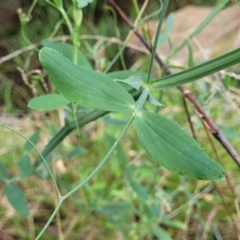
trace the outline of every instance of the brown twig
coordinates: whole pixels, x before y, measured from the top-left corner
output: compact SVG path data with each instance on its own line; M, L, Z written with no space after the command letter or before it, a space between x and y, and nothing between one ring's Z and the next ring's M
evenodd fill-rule
M192 93L187 89L183 86L179 86L178 88L182 93L184 97L190 101L193 106L199 117L202 121L205 126L209 129L212 134L220 143L226 150L238 166L240 167L240 157L237 152L231 144L226 138L220 131L216 125L207 115L202 107L197 100L194 94ZM121 9L115 2L114 0L108 0L108 2L117 12L120 16L133 31L136 28L133 24L126 15ZM156 55L155 53L155 58L158 63L165 73L166 75L170 75L172 74L170 70L160 58L157 53ZM135 30L135 34L146 48L151 52L152 52L152 48L147 42L138 30Z

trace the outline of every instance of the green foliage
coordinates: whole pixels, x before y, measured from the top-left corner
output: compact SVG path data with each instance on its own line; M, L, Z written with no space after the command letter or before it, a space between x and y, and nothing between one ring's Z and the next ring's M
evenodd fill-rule
M193 54L194 54L193 51L192 47L190 42L188 40L187 44L188 50L188 68L192 68L196 66L195 65Z
M156 226L153 226L153 231L154 233L158 238L159 239L171 240L171 236L164 230L163 229Z
M125 70L101 74L101 67L94 71L83 50L84 43L79 40L84 28L82 8L88 5L92 0L76 1L67 9L65 4L58 0L47 1L62 17L56 25L51 37L58 33L58 29L64 22L68 29L72 44L43 40L39 56L40 62L55 88L61 94L47 94L31 99L28 106L33 109L49 111L63 107L68 109L64 117L65 125L60 131L53 120L53 137L41 154L35 146L45 137L47 126L42 127L30 136L20 153L16 152L13 158L17 159L16 166L19 175L7 170L7 161L0 161L0 179L5 185L5 193L9 202L21 216L29 216L28 200L17 182L27 181L32 177L51 178L57 191L58 200L51 215L41 216L41 222L47 222L42 229L36 229L37 235L36 239L47 238L45 232L59 209L63 205L61 216L74 218L73 213L77 212L78 225L74 223L69 231L81 231L84 237L89 233L86 229L87 222L91 222L91 231L94 232L95 224L101 229L102 235L111 240L117 233L124 239L171 239L179 229L184 230L188 227L181 211L173 211L177 205L186 206L185 210L192 206L199 210L202 203L208 206L205 210L210 212L216 202L221 203L221 199L215 199L212 205L203 200L200 205L198 194L193 193L205 187L206 182L197 182L191 179L206 180L219 180L225 177L224 168L210 157L194 139L177 123L159 113L159 109L167 109L160 103L162 99L157 97L157 92L197 80L240 62L239 49L195 67L193 50L191 46L191 39L198 34L225 5L227 1L220 2L209 16L178 49L173 49L172 56L178 52L185 44L188 48L188 70L155 80L151 75L153 65L154 53L151 60L148 74L144 72ZM171 12L166 19L165 30L155 42L159 46L167 40L171 44L169 36L174 27L174 16ZM231 128L220 126L221 130L230 138L239 140L239 133ZM74 135L74 144L62 144L61 141L77 128L78 136ZM169 89L166 103L179 105L179 101L171 100L176 96ZM45 199L39 196L43 202L51 205L56 195L51 192ZM94 126L79 131L78 127L83 127L92 121ZM61 175L62 165L57 163L66 163L68 170ZM128 134L125 141L119 144L124 134ZM160 17L159 32L164 15L163 12ZM209 146L204 141L204 146L209 152ZM111 155L112 161L107 164L105 163ZM71 102L76 104L71 104L72 109L65 106ZM96 121L104 115L108 115L101 121ZM124 126L123 131L119 131L118 126ZM65 194L60 194L59 185ZM67 209L63 204L67 198ZM163 2L166 9L168 0ZM169 116L175 116L173 110ZM53 158L59 160L59 162L53 162ZM92 48L90 40L87 45ZM150 156L144 153L143 147ZM10 97L6 91L6 99ZM49 112L50 116L48 120L52 120L52 116ZM139 10L136 0L135 7ZM34 153L33 147L39 152ZM36 162L31 161L37 156ZM132 122L135 128L130 128ZM34 196L28 196L32 201ZM44 160L45 166L40 163ZM135 135L136 128L138 140ZM180 123L186 123L181 119ZM98 132L104 132L103 136ZM201 216L196 216L201 220Z
M41 63L49 75L53 83L56 88L65 98L82 106L90 108L100 109L108 111L126 111L134 108L134 101L130 94L123 89L119 84L113 81L105 75L96 72L91 70L84 67L79 67L75 65L58 52L52 49L48 48L43 48L40 52L39 58Z
M158 46L160 46L166 42L169 38L170 33L173 31L174 27L174 14L172 13L170 13L166 19L165 26L166 24L166 32L162 32L158 38Z
M234 65L238 63L239 63L240 49L237 49L224 55L189 69L169 76L165 77L158 81L150 83L150 87L152 91L165 89L182 85L193 81L214 73L220 70Z
M63 7L62 0L53 0L54 3L57 8L62 8Z
M30 140L26 142L23 148L23 154L28 154L33 148L33 144L35 145L39 142L40 136L40 131L36 131L29 139Z
M165 117L155 113L145 112L141 112L136 115L135 123L138 136L140 140L147 152L163 166L172 171L187 177L203 180L216 180L224 178L225 173L224 170L220 164L210 159L206 153L192 137L191 137L177 124L169 119L165 118Z
M5 193L8 200L17 212L22 215L26 217L29 215L29 209L26 197L24 193L21 188L20 188L16 185L11 183L7 183L5 187Z
M51 49L57 50L57 51L62 53L64 57L68 58L71 62L72 61L74 54L74 48L72 45L65 43L55 42L51 42L47 40L43 40L42 43L44 47L53 48ZM83 53L79 50L77 50L77 56L78 62L77 60L77 65L91 69L92 69L92 67L87 59Z
M44 95L37 97L34 98L29 101L28 106L33 109L40 110L47 110L45 111L54 110L65 106L71 101L69 101L61 95L59 94L47 94L49 95Z
M2 181L6 181L8 178L8 174L5 166L0 160L0 180Z
M25 154L27 155L23 155L20 159L18 163L18 165L21 171L21 178L25 178L30 177L33 173L33 165L31 163L29 155Z
M166 29L168 33L171 33L173 31L174 27L174 14L172 13L170 13L166 19Z

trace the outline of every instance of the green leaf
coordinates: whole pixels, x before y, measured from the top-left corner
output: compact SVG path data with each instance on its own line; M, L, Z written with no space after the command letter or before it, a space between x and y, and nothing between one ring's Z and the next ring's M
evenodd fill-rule
M122 80L123 79L114 79L114 81L121 82L122 82L129 85L137 90L139 90L142 85L143 81L140 74L135 74L131 75L131 76L127 78Z
M162 45L168 40L169 36L167 33L161 33L158 39L158 46L161 46Z
M67 153L67 158L70 158L78 156L79 157L85 155L87 152L87 150L81 146L78 146L76 147Z
M153 226L153 232L159 240L164 240L162 239L166 240L170 240L172 239L170 235L165 230L160 227L156 226Z
M105 205L101 207L100 211L104 213L104 214L108 213L109 214L119 214L123 212L131 211L132 209L132 205L128 204L130 203L121 202L119 203L110 203Z
M184 230L187 228L186 224L184 222L177 220L169 219L165 216L163 216L161 220L161 222L162 224L167 226L169 227L176 228Z
M126 125L127 121L123 119L123 120L117 118L113 115L109 114L111 115L107 115L102 118L103 122L107 124L121 127Z
M153 96L150 92L147 99L148 102L154 105L159 106L163 106L163 104L162 104L155 98Z
M39 110L43 110L48 111L53 110L66 106L70 101L66 99L66 98L59 94L49 94L40 96L34 98L29 101L28 106L29 107L33 109Z
M123 70L125 71L116 71L108 73L107 72L107 76L114 80L115 79L125 80L125 79L129 78L133 75L139 75L141 76L141 80L145 82L147 81L148 74L143 72L137 71ZM128 91L131 91L133 89L132 86L129 85L121 82L118 83ZM153 80L155 79L150 79Z
M10 183L6 185L5 190L6 195L9 202L18 213L24 216L28 216L29 214L29 210L27 200L25 195L23 191L17 186L11 183Z
M20 159L18 163L18 165L21 170L21 176L25 178L31 176L33 172L33 165L32 167L30 159L28 155L23 155Z
M63 7L62 2L62 0L53 0L54 3L57 9L58 8L59 9Z
M4 164L0 161L0 181L4 181L8 179L8 174Z
M197 66L181 72L162 78L151 83L149 87L150 87L152 91L156 90L160 90L169 88L174 87L188 83L199 79L214 73L225 68L232 66L240 62L240 49L238 49L224 55L204 63Z
M107 76L111 78L112 79L118 79L123 80L129 78L134 75L138 75L140 76L142 81L145 82L147 81L148 74L144 72L138 71L125 70L121 71L116 71L107 73ZM151 78L152 82L154 79L155 78Z
M137 72L129 70L125 70L121 71L117 71L109 72L108 71L107 76L113 79L121 79L123 80L128 78L137 73L141 73L139 72ZM145 81L147 77L147 74L143 73L141 74L145 74Z
M82 22L83 17L83 13L81 8L78 8L76 5L73 10L72 16L74 20L76 26L80 27Z
M174 172L187 177L202 180L217 180L222 179L226 176L223 167L218 163L210 158L207 154L191 136L176 123L169 119L156 113L144 112L139 112L136 116L135 123L137 134L142 144L148 153L163 166Z
M166 29L168 33L171 33L173 31L174 27L174 14L172 13L170 13L167 18L166 21Z
M213 19L225 6L225 5L229 3L229 0L218 0L214 7L209 15L205 18L204 19L189 37L189 39L191 39L195 36L199 34L205 27L209 25L209 24Z
M135 102L131 95L122 87L117 83L113 81L108 77L102 73L96 72L86 68L75 65L67 59L59 52L49 48L42 48L39 55L40 61L44 68L47 72L56 88L65 98L82 106L89 108L99 109L107 111L126 111L134 109Z
M29 139L35 146L38 142L40 137L40 131L36 131ZM27 141L24 146L23 149L24 154L28 153L33 147L33 145L29 142Z
M133 176L133 172L131 168L127 168L126 171L126 175L130 185L132 188L137 194L140 199L144 202L146 202L148 198L148 195L146 190L139 182L135 181L134 177Z
M204 19L199 25L188 37L183 43L172 52L172 55L170 52L170 56L168 56L170 59L180 51L187 43L187 41L191 40L202 31L205 27L209 25L209 24L218 13L228 4L229 0L218 0L215 6L210 14L205 18Z
M72 45L65 43L55 42L51 42L48 40L43 40L42 43L44 47L46 47L54 49L60 52L67 58L71 61L73 60L73 56L74 48ZM78 61L77 65L91 69L93 68L87 59L79 49L78 52Z

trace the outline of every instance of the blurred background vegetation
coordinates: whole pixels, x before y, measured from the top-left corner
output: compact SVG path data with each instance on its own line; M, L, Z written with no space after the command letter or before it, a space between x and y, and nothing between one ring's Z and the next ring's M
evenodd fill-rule
M203 146L212 158L220 160L228 174L228 181L217 182L197 181L179 176L161 167L146 154L137 140L135 132L131 129L126 135L111 158L99 173L86 185L64 203L58 214L42 238L43 239L161 239L240 239L240 219L239 200L240 186L239 169L219 143L209 137L193 109L188 106L199 144ZM40 112L31 110L26 106L32 97L54 91L39 62L37 49L41 49L41 41L50 37L60 41L69 41L69 32L58 11L45 1L12 0L0 2L0 92L0 123L13 127L35 142L39 150L43 150L48 142L64 124L64 115L68 114L68 109L49 112ZM34 239L37 233L41 230L51 214L57 201L57 197L43 169L41 176L26 176L19 179L14 179L24 167L23 162L26 150L32 163L38 154L26 145L26 140L7 129L1 128L0 137L0 160L6 167L14 182L24 190L30 209L30 216L26 218L15 212L4 195L4 184L0 182L1 192L0 217L0 238L4 240L19 239ZM113 143L125 121L125 116L111 113L103 118L89 124L80 129L81 140L75 131L65 139L51 155L48 161L52 163L54 173L63 192L67 192L88 176ZM240 102L239 65L221 73L193 83L188 86L197 96L204 109L221 129L238 151L240 132ZM105 1L94 1L83 9L83 16L81 50L97 70L103 71L119 50L120 45L105 41L101 37L109 37L124 40L129 31L120 18L115 17L113 9L108 6ZM176 121L190 132L189 124L183 104L182 95L176 89L166 90L162 101L165 106L158 111ZM136 49L130 54L127 48L122 57L112 66L111 71L124 69L125 65L133 70L148 71L149 55L139 54ZM189 4L214 7L217 1L170 1L168 13L177 13ZM133 22L136 17L136 1L116 1ZM166 58L167 62L174 72L189 67L187 62L179 64ZM150 1L143 16L147 16L159 8L159 1ZM70 12L72 1L64 1L64 7ZM221 35L232 33L224 30L232 24L223 25ZM161 71L156 67L153 73L158 77L162 75ZM144 32L149 38L153 38L150 33L151 26ZM195 64L206 60L198 58ZM145 1L138 1L140 8ZM132 39L132 44L140 45ZM230 9L234 2L227 5ZM215 56L225 53L220 51ZM156 16L150 20L157 20ZM233 7L240 9L237 5Z

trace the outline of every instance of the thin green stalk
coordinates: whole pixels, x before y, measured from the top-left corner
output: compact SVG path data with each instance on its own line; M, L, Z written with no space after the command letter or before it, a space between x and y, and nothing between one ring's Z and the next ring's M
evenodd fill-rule
M132 0L134 9L137 15L139 13L140 9L139 8L138 1L136 0Z
M25 16L22 12L22 9L20 9L18 10L20 19L21 26L21 30L20 30L22 37L26 42L29 46L30 45L32 44L30 40L28 38L25 33L25 25L29 22L31 18L31 14L37 2L37 0L34 0L30 6L28 11L26 15Z
M74 116L74 121L76 126L77 132L79 139L81 139L81 137L78 125L76 113L77 109L77 105L76 104L72 102L71 105L72 105L72 109Z
M159 94L157 100L159 100L157 101L161 103L164 95L164 92L163 91L159 91ZM162 106L157 105L155 111L155 113L158 113L160 110Z
M54 37L60 27L63 23L64 22L64 18L63 18L56 23L52 32L49 36L48 38L50 39Z
M61 13L63 17L64 18L66 23L68 27L68 29L71 35L72 35L73 31L73 28L71 23L65 10L63 9L65 8L58 8L58 9Z
M77 26L74 33L72 33L73 50L73 63L76 64L78 63L78 49L80 45L80 40L81 30L81 26Z
M114 64L117 60L122 54L124 50L127 45L127 41L124 41L123 45L122 46L118 52L114 57L110 63L108 65L103 72L104 73L110 72L109 71Z
M153 91L165 89L182 85L199 79L214 73L223 69L234 65L239 63L240 61L240 49L238 49L224 55L204 63L197 66L189 69L182 72L178 73L162 78L150 83L148 85L151 91Z
M208 16L208 17L203 20L203 21L189 37L191 39L195 36L199 34L213 19L225 6L229 1L230 0L219 0L217 4L213 10Z
M78 50L80 43L81 27L81 20L75 28L75 31L71 33L71 36L73 44L73 60L72 58L73 63L77 65L78 63ZM72 107L74 116L74 120L76 124L77 132L80 140L80 133L79 128L77 122L76 113L77 105L72 102ZM79 13L80 15L80 12Z
M116 140L106 155L103 159L90 175L81 183L65 195L62 197L64 200L81 188L84 185L98 172L108 159L115 149L125 133L131 124L135 117L135 114L132 114L132 115L121 132Z
M52 2L49 0L45 0L47 3L55 8L62 14L63 18L65 21L68 27L68 30L72 36L73 30L73 28L70 20L69 19L67 14L65 10L62 6L62 2L60 5L56 5ZM56 27L55 28L56 30Z
M52 180L56 190L59 198L61 197L61 195L56 182L50 169L46 161L39 150L37 148L32 141L31 141L22 134L16 130L12 128L2 124L0 124L0 126L1 126L10 130L19 135L32 145L35 150L36 150L40 157L42 161L43 161Z
M21 31L20 29L21 35L22 37L27 44L30 45L32 44L30 40L28 38L25 33L25 29L24 31L25 28L22 24L21 27Z
M220 70L234 65L240 62L240 48L234 51L220 57L207 62L203 64L190 69L155 81L156 82L149 83L149 88L151 91L165 89L181 85L187 82L190 82L206 76ZM50 141L42 153L42 155L46 158L50 152L52 152L55 147L72 131L77 127L75 121L71 123L64 126ZM101 110L93 110L93 111L82 117L78 119L78 126L81 127L92 121L93 121L109 113L109 112ZM131 95L136 99L141 95L141 91L130 91ZM38 156L34 164L35 168L41 164L42 158ZM214 67L213 63L216 61L217 63Z
M70 132L74 130L77 126L80 127L81 127L92 121L93 121L107 114L108 112L101 110L95 110L82 117L77 120L77 125L75 121L71 122L71 123L64 126L50 141L47 146L42 153L42 155L46 158L53 150L66 136L70 134ZM42 160L41 156L39 155L36 160L34 164L34 167L35 169L41 164Z
M30 19L31 15L31 14L36 4L37 4L38 0L34 0L30 6L28 12L27 11L27 15Z
M161 12L160 17L158 24L157 30L154 42L153 50L152 51L150 63L149 70L148 74L147 83L149 83L152 73L153 65L155 58L156 50L158 45L158 41L160 34L161 28L164 18L166 11L168 6L169 0L165 0L164 5L161 0L161 4L163 4L163 8Z
M100 118L109 113L108 111L98 110L93 110L93 111L78 119L77 120L77 124L76 126L76 122L74 121L66 125L51 139L46 147L43 151L42 154L45 158L58 146L60 142L74 130L77 126L79 127L81 127L89 123L90 122L95 121L95 120ZM133 98L137 99L140 95L141 94L141 90L137 91L134 89L133 89L129 91L133 97ZM39 156L38 156L34 164L34 168L36 169L41 163L42 162L42 158Z
M135 107L135 111L137 112L141 110L141 109L145 103L149 95L149 89L145 88L144 88L139 98L136 103Z
M119 57L120 59L120 61L124 70L126 70L126 66L123 54L123 50L124 50L128 42L128 39L126 39L123 44L122 47L119 44L118 47L118 52L110 63L105 70L104 73L107 73L113 65L117 60ZM117 17L116 13L111 7L107 6L106 5L105 9L111 11L111 12L113 16L113 28L116 29L116 36L119 40L120 38L120 33L117 28Z
M50 224L53 219L61 206L64 200L66 199L73 194L88 182L101 168L106 162L115 149L125 133L131 124L135 117L135 114L132 114L132 115L123 129L114 143L106 155L99 164L87 178L77 186L74 188L69 192L63 196L62 195L59 199L59 201L54 211L42 230L37 237L36 240L40 239L40 238Z
M104 71L103 73L107 73L111 68L117 60L122 54L127 45L127 44L129 40L129 38L126 38L126 39L122 45L118 52L112 60ZM159 14L162 10L162 5L158 10L150 14L145 17L140 21L141 23L148 20L149 19ZM138 23L135 28L131 31L134 32L138 29L139 25Z
M142 25L142 23L156 16L161 13L162 9L162 4L161 7L157 10L155 12L151 13L148 15L142 18L139 22L137 26ZM162 3L162 0L159 0L160 4Z
M78 63L78 45L74 43L73 46L73 63L76 64Z
M62 196L59 200L59 201L56 207L55 207L54 211L43 228L42 229L41 231L35 239L36 240L40 239L40 238L46 230L52 221L58 211L62 204L65 199L62 199Z
M73 60L72 58L73 63L77 65L78 63L78 50L80 46L81 27L83 16L82 9L78 7L77 1L73 1L73 16L74 24L75 28L72 30L71 35L72 40L73 44Z
M213 19L225 6L229 1L230 0L220 0L213 10L208 16L208 17L203 20L203 21L187 39L177 48L171 53L170 54L168 58L172 58L174 56L187 44L189 40L192 40L192 38L199 34Z

